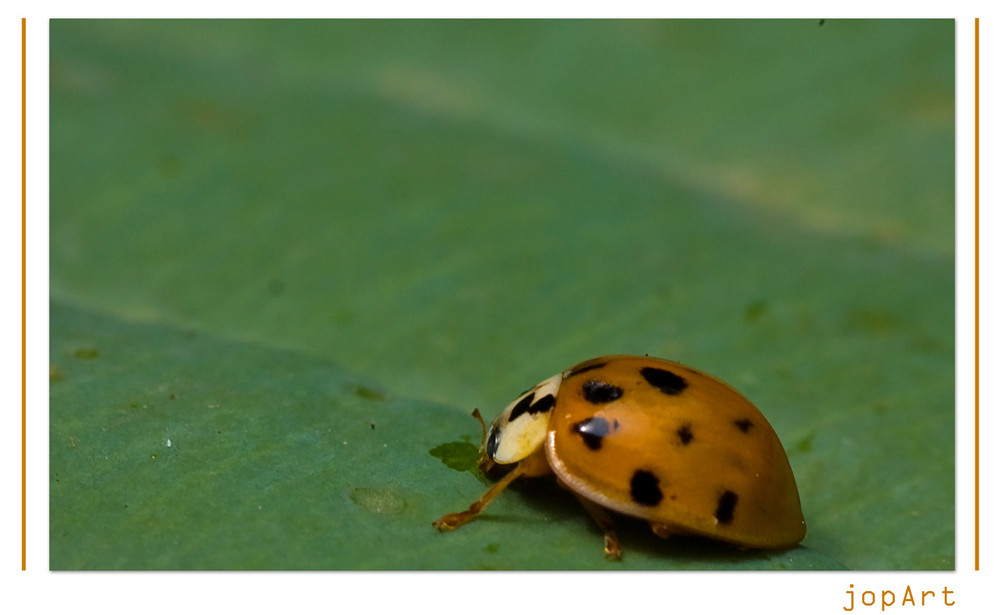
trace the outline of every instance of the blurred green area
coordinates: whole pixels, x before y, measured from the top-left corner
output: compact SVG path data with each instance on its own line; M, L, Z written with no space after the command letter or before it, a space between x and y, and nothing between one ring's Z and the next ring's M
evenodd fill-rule
M51 565L54 569L237 568L433 569L638 568L950 569L954 567L954 21L933 21L276 21L55 21L51 24ZM702 541L654 538L638 523L623 522L624 562L610 565L600 557L600 534L572 498L543 483L503 495L480 521L442 537L429 526L434 517L466 507L485 487L476 476L441 462L442 445L479 442L472 407L490 417L527 386L590 356L623 352L673 358L717 375L743 391L767 416L789 450L810 531L801 548L781 554L742 553Z

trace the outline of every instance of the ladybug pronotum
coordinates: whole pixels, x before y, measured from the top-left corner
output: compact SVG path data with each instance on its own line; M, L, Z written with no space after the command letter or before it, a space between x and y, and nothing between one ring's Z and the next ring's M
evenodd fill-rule
M509 468L509 472L465 511L447 514L433 523L440 530L453 530L472 520L516 478L554 474L559 484L573 493L603 530L605 554L620 559L621 547L608 509L645 520L656 535L695 534L749 548L775 549L796 546L807 532L790 463L776 434L761 412L736 390L717 379L679 363L655 358L619 355L588 360L534 386L511 403L484 432L479 464L484 470Z

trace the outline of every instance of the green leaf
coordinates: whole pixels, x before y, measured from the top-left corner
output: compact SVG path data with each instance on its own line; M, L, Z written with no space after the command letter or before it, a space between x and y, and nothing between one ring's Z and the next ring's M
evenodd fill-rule
M954 23L950 21L595 21L53 21L51 24L51 567L58 569L949 569L954 567ZM676 359L717 375L745 393L769 418L789 452L810 530L801 548L781 553L744 552L693 538L656 539L639 521L621 520L624 562L604 562L599 531L571 497L543 480L503 493L481 518L451 534L436 533L430 521L468 506L486 487L468 467L482 431L468 413L477 406L488 419L523 389L585 358L623 352Z
M630 548L622 565L603 561L601 534L572 497L549 482L506 494L476 522L456 533L440 534L430 523L444 513L464 508L485 489L466 463L455 463L472 445L478 427L472 419L439 404L394 397L327 361L162 325L126 322L56 302L52 308L54 369L61 375L52 382L51 477L51 568L56 569L431 569L659 568L672 557L676 568L747 566L757 568L818 568L838 565L804 548L777 554L750 552L689 540L661 541L637 523L626 524L623 536ZM535 543L542 533L548 546L541 553Z

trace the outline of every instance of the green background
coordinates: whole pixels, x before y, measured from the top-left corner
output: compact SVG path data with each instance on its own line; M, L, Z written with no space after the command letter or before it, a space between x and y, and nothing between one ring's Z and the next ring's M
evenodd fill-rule
M58 569L954 569L954 22L946 21L53 21L51 27L50 567ZM466 508L487 486L470 468L481 434L470 410L492 416L527 387L586 358L615 352L676 359L723 378L754 401L781 436L797 478L809 532L800 547L784 552L744 551L696 538L656 539L641 522L620 518L624 561L605 561L598 529L570 495L542 480L506 491L477 522L443 535L430 526L439 515Z

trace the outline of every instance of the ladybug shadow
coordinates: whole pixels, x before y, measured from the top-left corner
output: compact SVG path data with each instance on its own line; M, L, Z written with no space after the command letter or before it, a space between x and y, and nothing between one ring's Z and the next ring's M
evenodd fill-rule
M685 569L697 569L697 564L704 564L706 570L717 570L729 563L741 570L755 562L759 562L762 569L768 570L776 567L768 564L781 555L803 547L780 550L765 550L742 547L695 535L674 535L664 538L654 535L647 521L610 511L624 553L623 558L626 562L631 555L641 554L653 560L661 560L667 565L671 560L686 562ZM586 528L588 538L592 537L595 553L600 553L603 542L603 534L596 522L570 492L555 486L554 482L534 480L515 483L511 489L525 502L536 508L544 514L548 523L577 523ZM524 516L503 514L490 515L483 513L494 523L521 523L535 521Z

